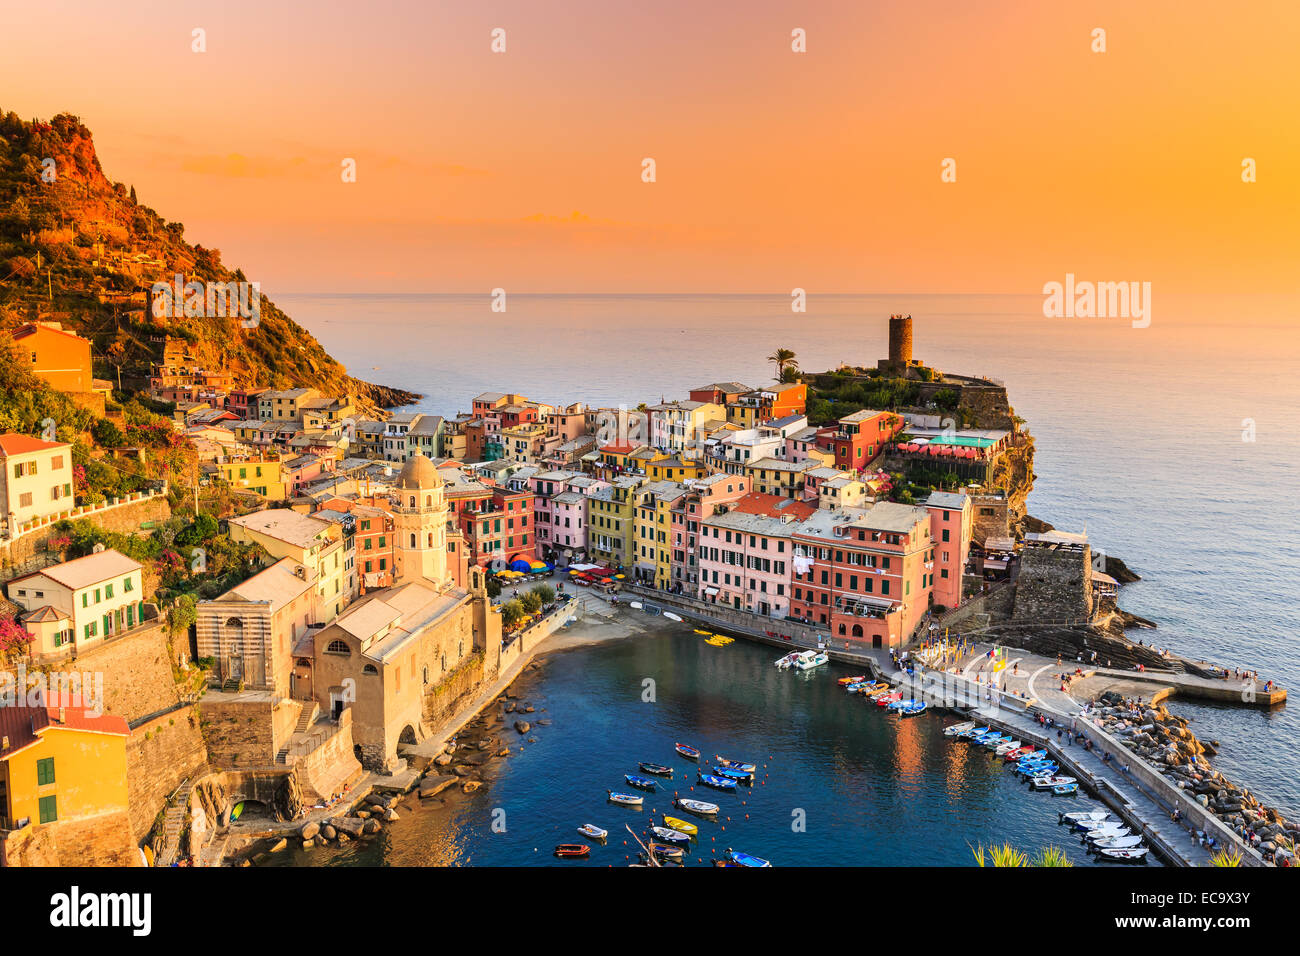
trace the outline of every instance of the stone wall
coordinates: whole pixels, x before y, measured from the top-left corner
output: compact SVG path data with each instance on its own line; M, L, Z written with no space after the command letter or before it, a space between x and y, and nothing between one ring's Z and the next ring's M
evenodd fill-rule
M1090 619L1093 609L1091 547L1029 545L1023 548L1015 595L1014 620L1039 623L1085 622Z
M182 782L199 774L207 761L207 752L199 724L199 714L195 705L188 705L135 726L127 742L128 806L133 837L138 843L148 835L167 798Z
M360 762L356 759L351 728L351 708L345 708L340 715L336 729L313 750L297 759L292 767L304 805L327 803L364 772Z
M208 749L208 761L214 768L227 769L267 768L275 765L277 752L286 745L293 732L303 706L301 702L285 698L275 699L269 694L257 693L231 694L210 693L198 702L203 733Z
M17 866L69 867L104 866L119 867L142 866L143 863L127 811L115 811L93 817L38 825L30 825L22 830L9 833L0 839L0 867Z
M484 658L482 653L476 650L425 694L423 700L423 721L426 735L435 733L440 723L455 714L458 708L482 686L484 679Z
M171 652L165 627L160 621L154 625L136 629L123 636L106 640L81 653L75 658L53 664L48 670L65 673L92 674L97 682L102 675L104 697L103 709L108 713L120 716L132 724L143 719L175 708L181 702L171 667Z
M7 538L0 542L0 584L22 575L36 571L62 560L60 552L48 550L48 540L58 534L52 526L38 529L15 539ZM152 498L111 507L78 516L75 520L87 520L106 530L123 533L139 532L144 522L165 521L171 514L167 496L157 496Z
M1015 604L1015 587L1008 582L997 585L989 591L969 600L963 605L936 620L941 635L946 628L955 634L982 628L988 625L1006 621L1011 617Z

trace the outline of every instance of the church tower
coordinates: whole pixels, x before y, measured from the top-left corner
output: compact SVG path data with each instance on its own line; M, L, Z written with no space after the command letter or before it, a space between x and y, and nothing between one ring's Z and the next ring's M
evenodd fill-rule
M398 585L423 578L440 588L449 582L446 532L448 509L445 499L443 482L436 468L428 458L417 452L408 459L396 481L393 502L395 543L396 581Z

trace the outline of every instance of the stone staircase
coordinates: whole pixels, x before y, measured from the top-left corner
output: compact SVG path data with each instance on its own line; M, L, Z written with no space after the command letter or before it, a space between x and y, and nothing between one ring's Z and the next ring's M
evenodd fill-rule
M290 740L297 736L307 734L321 713L319 706L315 701L305 703ZM287 740L285 745L276 754L275 763L282 765L287 764L287 760L289 748Z
M170 867L176 860L179 852L191 787L191 781L186 779L174 793L172 801L165 810L162 825L162 843L156 855L154 866Z

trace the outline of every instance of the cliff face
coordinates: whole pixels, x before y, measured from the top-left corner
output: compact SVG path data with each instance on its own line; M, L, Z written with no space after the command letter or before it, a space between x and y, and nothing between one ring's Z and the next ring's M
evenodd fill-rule
M214 283L247 282L243 270L225 267L219 251L184 241L184 224L169 221L136 200L134 189L108 180L99 163L90 131L75 117L63 113L47 123L23 121L11 112L0 117L0 328L39 318L56 319L93 342L96 376L134 388L145 388L151 363L159 361L165 337L184 338L199 365L231 371L237 385L281 387L311 386L327 394L352 394L366 413L415 401L419 395L355 379L312 336L263 296L256 328L246 328L239 317L156 317L151 307L150 289L155 281L171 284L178 273L187 281Z

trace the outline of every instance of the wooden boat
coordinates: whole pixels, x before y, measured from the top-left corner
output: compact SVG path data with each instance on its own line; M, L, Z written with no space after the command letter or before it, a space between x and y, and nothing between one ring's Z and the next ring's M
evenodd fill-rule
M643 797L639 795L630 794L611 791L607 791L608 795L608 801L611 802L629 806L641 806L643 803Z
M1120 826L1108 827L1090 831L1084 834L1083 839L1085 843L1094 844L1099 841L1104 840L1125 837L1132 835L1132 830L1126 826Z
M1053 795L1062 796L1076 795L1078 791L1078 782L1069 784L1056 786L1052 788Z
M1132 848L1114 848L1099 850L1098 857L1119 862L1142 862L1149 851L1143 847L1134 847Z
M1009 754L1005 757L1009 762L1024 763L1045 759L1047 756L1046 750L1031 750L1024 752L1025 748L1023 748L1019 756L1013 756Z
M657 788L657 781L646 777L634 774L625 774L625 779L630 786L654 792Z
M1053 778L1059 768L1058 764L1051 762L1045 763L1038 763L1031 766L1021 767L1017 767L1016 773L1031 780ZM1054 783L1049 786L1057 785Z
M689 835L672 828L655 826L651 828L653 833L660 839L673 843L689 843L690 839Z
M702 801L686 798L678 798L674 800L674 805L681 809L700 815L713 815L718 813L720 809L718 805Z
M696 836L699 832L698 826L682 819L666 815L663 818L666 826L674 830L690 836Z
M640 762L639 767L643 772L654 775L671 777L674 771L672 767L646 762Z
M966 732L956 735L961 739L968 740L972 740L988 732L990 728L986 726L981 728L974 728Z
M741 771L723 767L716 766L712 768L713 775L724 777L745 783L752 783L755 775L751 772Z
M700 757L700 751L692 746L680 743L676 743L675 748L678 753L690 759L698 760Z
M1103 829L1114 829L1124 826L1122 822L1116 819L1107 816L1099 819L1087 819L1074 821L1072 828L1085 833Z
M1035 789L1049 789L1058 786L1077 782L1076 778L1065 776L1046 775L1031 778L1031 787Z
M565 858L578 858L587 857L590 852L590 847L585 844L562 844L555 847L554 856Z
M771 867L772 865L769 861L743 852L728 849L726 852L726 858L736 864L745 867Z
M708 774L701 772L697 772L697 782L715 789L726 790L734 790L737 785L737 781L727 778Z
M843 686L846 686L851 684L867 682L869 679L868 675L859 675L851 677L846 677L838 679L838 683Z
M719 765L734 770L754 774L757 768L755 764L732 760L719 755L714 756Z
M975 726L973 721L967 721L947 726L943 731L945 736L953 737L970 730Z
M875 702L878 706L884 707L890 704L901 700L902 694L898 691L892 691L892 692L880 695L874 698Z
M681 860L684 856L685 851L682 847L654 842L649 842L649 850L662 859Z
M920 715L926 712L928 708L928 704L923 701L914 701L909 701L903 706L898 708L897 712L900 717L912 717Z
M1019 750L1023 747L1021 741L1015 740L998 744L995 750L995 754L1001 756L1014 750Z
M1093 821L1099 821L1107 819L1110 815L1108 811L1102 810L1095 810L1091 811L1077 811L1059 814L1058 822L1063 823L1067 821L1074 822L1090 820Z
M872 683L863 681L865 682L856 682L845 685L846 692L853 694L860 693L874 685Z
M592 824L585 824L577 828L578 832L589 838L602 841L606 839L608 835L607 831Z

